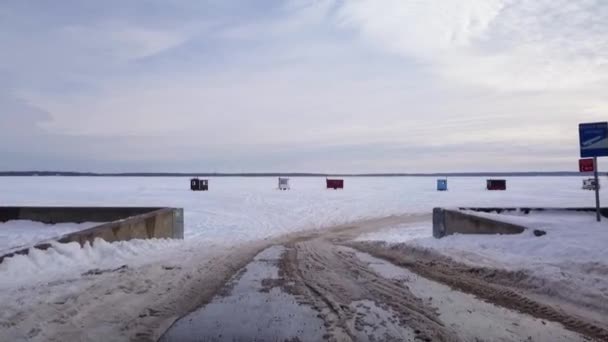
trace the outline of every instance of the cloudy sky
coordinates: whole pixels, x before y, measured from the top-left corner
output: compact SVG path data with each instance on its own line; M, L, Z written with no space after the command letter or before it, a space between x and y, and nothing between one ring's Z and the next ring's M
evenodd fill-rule
M5 0L0 2L0 170L151 171L223 171L384 172L577 170L579 122L608 120L608 1L602 0L200 0L171 1Z

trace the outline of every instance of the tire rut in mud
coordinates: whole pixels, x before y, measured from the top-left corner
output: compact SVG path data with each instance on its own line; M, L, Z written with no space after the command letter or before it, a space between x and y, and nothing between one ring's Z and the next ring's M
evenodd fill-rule
M429 251L405 245L388 246L384 244L369 242L349 242L344 244L378 258L386 260L400 267L404 267L421 276L447 285L453 288L476 296L491 303L536 317L558 322L568 329L577 332L590 338L602 341L608 341L608 329L598 322L592 322L568 313L556 307L539 302L521 294L525 288L515 286L525 276L519 272L473 267L457 262Z
M310 305L320 312L320 317L324 319L328 333L327 338L332 341L343 341L356 340L370 328L369 322L365 322L359 309L366 305L360 304L369 301L391 313L393 318L380 320L379 324L386 329L387 325L394 326L393 332L400 329L406 329L412 333L411 339L426 341L457 341L456 334L440 321L437 311L424 303L421 299L414 296L407 288L397 281L380 277L356 257L353 250L319 239L290 243L280 266L281 271L286 280L285 289L298 297L301 302ZM398 334L379 336L369 333L369 340L405 340L405 336L397 336ZM379 326L370 326L374 331Z

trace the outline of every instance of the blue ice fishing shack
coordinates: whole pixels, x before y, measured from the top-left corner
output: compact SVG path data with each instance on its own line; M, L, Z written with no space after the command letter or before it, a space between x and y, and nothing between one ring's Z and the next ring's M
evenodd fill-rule
M447 179L438 179L437 182L437 191L446 191L448 190L447 183Z

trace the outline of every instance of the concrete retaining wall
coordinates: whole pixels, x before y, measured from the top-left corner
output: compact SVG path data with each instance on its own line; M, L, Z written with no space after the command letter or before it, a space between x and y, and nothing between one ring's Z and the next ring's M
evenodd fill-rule
M529 214L531 212L553 211L576 212L584 212L595 213L596 209L595 207L576 207L556 208L520 207L509 207L505 208L495 207L462 207L458 210L466 210L482 212L491 213L514 212L520 212L525 214ZM608 218L608 208L600 208L600 214L604 217Z
M437 238L456 233L463 234L517 234L524 231L525 227L488 218L478 216L461 211L463 210L490 213L517 212L528 214L531 212L556 211L569 212L582 212L595 213L596 208L588 207L546 208L532 207L508 207L504 208L498 207L461 207L456 210L437 208L433 209L433 236ZM600 214L608 219L608 208L600 208Z
M184 229L183 208L149 208L67 207L0 207L0 221L4 222L10 220L31 220L51 224L71 222L107 222L86 230L76 232L50 239L61 243L76 242L83 246L86 242L92 243L97 237L109 242L136 239L164 238L183 239ZM30 247L11 252L0 256L0 264L4 258L19 254L27 254ZM46 249L52 246L47 242L35 244L32 248Z
M457 233L462 234L518 234L524 231L525 227L514 224L499 221L466 213L456 210L452 210L440 208L433 209L433 236L436 238L441 238L445 236Z
M148 213L158 210L163 209L159 207L0 207L0 222L12 220L27 220L41 222L48 224L67 223L98 222L110 222Z

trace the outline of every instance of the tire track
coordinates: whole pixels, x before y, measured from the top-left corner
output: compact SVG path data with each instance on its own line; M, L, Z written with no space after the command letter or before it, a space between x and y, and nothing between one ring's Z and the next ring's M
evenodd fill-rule
M502 270L495 270L468 266L428 251L405 245L389 247L383 244L366 242L351 242L346 244L351 247L406 268L424 277L447 285L455 289L472 294L491 303L544 319L561 323L566 328L596 340L608 341L608 329L600 323L587 320L557 308L532 299L520 293L523 289L513 285L522 281L523 275L519 272L513 272Z
M455 341L477 339L485 340L487 335L509 340L530 340L532 335L542 341L567 340L584 340L583 336L566 330L557 323L540 321L529 316L515 313L511 309L551 321L562 323L568 329L599 340L605 340L601 326L568 314L551 307L534 301L518 293L518 284L526 279L522 273L466 267L455 263L451 259L438 257L423 251L401 251L382 245L349 241L359 234L392 226L396 223L426 219L426 216L407 216L403 215L374 219L318 230L289 235L257 245L255 250L271 245L285 246L284 253L278 260L278 276L259 280L264 291L279 288L290 294L295 302L317 312L325 339L331 341ZM483 303L471 296L469 301L454 302L450 299L458 296L457 291L432 290L421 295L420 288L410 282L383 273L349 246L387 260L424 277L476 296L501 308ZM231 305L241 312L254 314L258 311L274 310L280 304L270 297L267 303L251 305L241 291L238 298L245 298ZM442 292L451 306L432 298ZM247 260L253 250L239 252L242 261ZM482 325L476 325L476 321L467 322L467 317L482 318ZM304 322L298 322L300 331L311 328ZM479 303L495 309L487 309L474 303ZM499 285L502 278L511 280ZM254 336L265 333L250 331ZM281 322L272 321L273 328ZM229 289L215 294L229 293ZM294 311L287 315L293 318ZM251 291L257 291L253 285Z
M328 339L334 341L347 341L356 340L367 327L363 319L357 313L357 308L353 303L367 300L373 302L394 314L395 322L381 321L379 325L393 324L401 329L411 329L417 340L426 341L457 341L456 334L441 322L435 309L428 306L397 281L380 277L356 257L353 251L321 239L314 239L288 245L288 250L281 266L285 278L291 280L292 285L286 289L318 310L326 323L329 335ZM380 339L398 339L399 336L384 335ZM373 326L374 330L379 326ZM368 337L373 340L373 336Z

